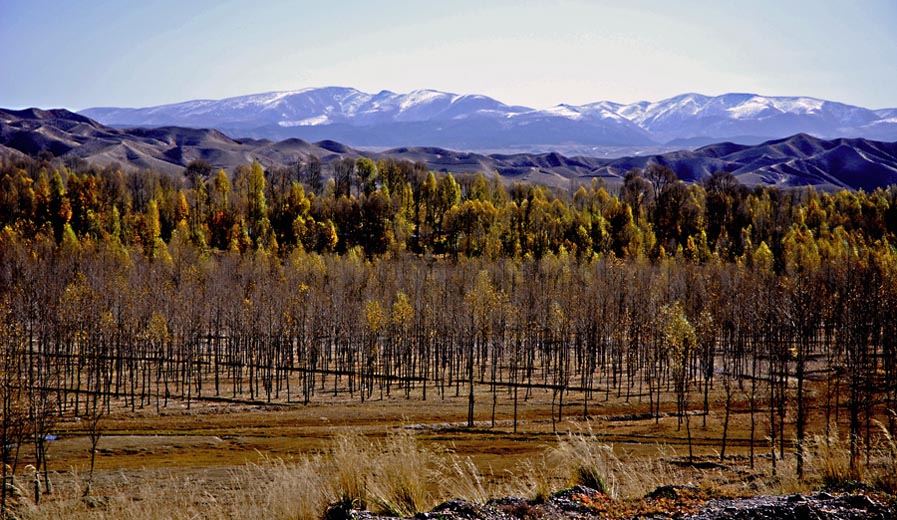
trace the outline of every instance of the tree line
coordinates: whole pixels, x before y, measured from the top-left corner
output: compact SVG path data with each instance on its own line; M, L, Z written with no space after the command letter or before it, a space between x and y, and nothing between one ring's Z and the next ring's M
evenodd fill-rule
M892 237L897 228L896 190L892 187L869 193L843 191L829 195L798 189L787 191L766 187L746 188L729 173L721 172L691 186L679 180L671 169L655 164L628 172L620 189L609 189L600 179L559 189L521 183L506 185L497 175L465 174L456 176L427 171L425 164L402 161L341 158L325 166L313 156L288 167L265 169L257 162L239 166L229 173L198 160L191 163L182 177L150 172L123 172L115 165L103 167L80 164L74 169L44 160L0 159L0 228L8 228L22 238L51 237L58 243L117 240L127 248L140 247L147 256L164 256L171 241L188 241L204 252L265 250L282 258L297 248L310 252L343 254L357 247L368 257L405 252L427 255L502 258L567 253L583 260L596 255L657 260L671 255L704 261L714 257L731 263L764 242L773 252L780 271L783 239L792 227L805 226L817 235L840 227L874 241Z
M894 435L897 392L897 253L894 249L896 189L828 194L740 186L730 174L716 174L702 184L686 185L661 166L629 172L618 194L596 182L565 190L522 184L506 186L496 177L436 174L415 163L338 160L327 174L313 157L293 167L265 171L257 162L228 173L193 162L182 179L150 172L124 173L115 168L83 166L78 172L43 160L0 160L0 387L2 456L13 467L23 439L35 442L36 469L46 468L44 443L59 416L95 417L121 407L134 409L211 399L306 403L336 397L355 399L467 397L469 425L484 414L495 424L498 402L510 404L515 431L518 403L538 393L551 396L553 422L573 413L588 416L599 402L612 399L647 404L653 418L673 412L691 436L692 411L702 412L706 424L713 387L721 385L725 394L721 454L725 454L730 413L740 402L750 416L750 449L771 451L773 465L792 444L802 474L809 435L848 425L851 467L856 471L873 443L875 420ZM824 431L807 431L812 418Z

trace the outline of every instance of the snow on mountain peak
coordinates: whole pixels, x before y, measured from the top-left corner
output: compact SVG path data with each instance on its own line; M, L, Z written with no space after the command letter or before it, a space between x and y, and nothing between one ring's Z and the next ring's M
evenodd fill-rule
M583 117L583 113L575 108L564 104L560 104L556 106L542 111L547 114L558 117L561 117L573 120L581 120Z
M535 142L547 138L573 142L593 140L616 143L667 142L682 139L694 139L777 138L805 132L820 136L868 136L885 140L892 135L897 109L882 109L877 111L809 97L779 97L745 93L729 93L717 96L688 93L657 101L643 101L626 104L602 101L579 105L561 104L543 109L507 105L489 97L476 94L461 95L429 89L400 93L384 90L372 95L353 88L333 86L263 93L216 100L195 100L176 104L134 109L101 108L85 110L84 114L106 124L123 125L172 125L236 130L249 129L256 135L263 135L267 127L292 128L338 125L373 128L377 126L410 123L431 123L443 131L443 123L466 125L475 130L460 132L472 140L478 131L490 133L485 142L521 139L524 134ZM415 141L420 135L420 127L412 132Z
M399 105L400 111L404 111L416 106L432 103L438 100L454 97L452 95L433 90L415 90L404 96Z
M824 101L818 99L806 97L767 97L755 95L748 99L727 109L732 118L739 119L760 118L778 114L798 114L802 115L818 113L823 107Z

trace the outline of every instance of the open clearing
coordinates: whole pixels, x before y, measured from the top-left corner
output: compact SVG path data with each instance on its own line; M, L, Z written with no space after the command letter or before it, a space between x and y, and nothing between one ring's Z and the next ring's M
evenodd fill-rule
M492 394L477 395L476 426L466 428L467 396L428 399L396 397L364 402L321 397L314 404L262 405L194 401L188 411L186 405L173 402L158 414L153 407L133 412L115 412L104 420L96 461L95 495L177 477L203 481L207 487L226 486L237 468L278 458L289 461L305 456L328 453L336 436L350 431L378 441L397 431L412 431L422 447L437 455L469 458L496 491L520 489L520 483L535 466L545 468L554 490L566 486L570 468L554 467L545 454L570 432L591 433L595 439L611 445L622 461L663 460L669 468L668 475L650 475L651 480L684 476L691 483L724 487L735 494L787 487L786 491L813 486L814 476L801 485L788 475L794 450L786 448L786 461L778 479L769 476L769 447L763 430L768 427L761 412L756 413L755 470L749 468L750 415L745 402L737 404L731 416L725 461L717 464L723 422L721 396L714 393L705 426L697 401L690 406L693 453L700 464L688 467L686 426L671 412L656 421L647 414L647 402L616 400L591 402L589 420L582 418L582 402L567 403L562 421L552 424L550 393L535 391L530 400L519 404L518 432L513 432L511 403L499 401L492 426ZM49 448L50 465L59 481L84 479L89 465L89 443L83 422L68 419L58 424L59 437ZM811 422L821 423L821 412L812 412ZM672 394L665 399L670 412L674 410ZM26 464L31 455L24 447L22 461Z

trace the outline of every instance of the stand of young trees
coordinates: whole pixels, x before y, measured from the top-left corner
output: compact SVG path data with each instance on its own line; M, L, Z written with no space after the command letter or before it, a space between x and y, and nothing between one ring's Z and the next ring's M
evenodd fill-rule
M724 385L727 426L733 395L750 404L752 461L756 442L780 459L791 440L802 473L811 423L847 424L853 468L872 444L872 420L883 419L892 435L897 433L897 283L897 189L827 194L739 186L729 174L716 174L701 185L685 185L666 168L630 172L617 196L596 181L571 193L518 183L507 189L497 177L439 175L411 163L342 160L332 166L332 179L325 184L320 162L312 158L294 167L265 172L257 162L228 174L194 162L181 180L148 172L125 174L111 167L72 171L37 160L0 160L0 434L6 462L18 460L11 450L27 437L34 439L37 470L45 469L44 442L58 416L95 417L116 407L145 408L209 398L306 403L339 395L354 399L468 397L470 425L488 409L494 425L498 402L513 403L515 429L517 404L537 391L550 391L553 421L572 413L587 415L593 403L612 398L647 403L652 414L677 413L691 435L690 411L709 411L712 386Z

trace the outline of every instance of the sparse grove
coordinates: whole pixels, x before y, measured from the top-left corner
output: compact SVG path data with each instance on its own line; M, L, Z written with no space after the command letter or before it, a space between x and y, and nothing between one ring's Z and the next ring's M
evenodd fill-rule
M51 490L45 444L63 419L81 417L85 434L99 435L100 418L207 402L316 406L396 401L464 404L466 426L518 430L522 403L543 402L546 428L563 433L570 418L586 419L614 403L651 419L675 421L689 456L713 450L720 461L737 446L750 468L762 460L774 476L787 463L798 479L807 478L810 454L841 434L846 462L826 473L814 464L812 478L862 479L893 493L897 480L880 466L897 422L897 189L821 194L811 190L747 189L723 172L690 186L659 165L629 173L617 194L596 182L564 190L502 182L497 176L436 174L415 163L341 159L325 170L314 156L292 166L265 171L257 162L229 173L195 161L183 178L80 164L71 169L48 159L0 159L0 425L6 476L32 464L34 502ZM596 462L579 468L567 457L575 482L597 484L615 461L584 433L556 449L593 449ZM311 517L335 498L393 501L390 490L346 491L359 476L337 475L341 485L311 497ZM431 490L413 488L414 475L407 477L405 502L379 504L384 511L410 515L434 500ZM410 437L392 437L376 460L423 457ZM458 458L441 474L477 478ZM19 446L33 444L21 463ZM428 459L421 474L440 467ZM738 436L729 431L739 415ZM338 443L327 456L340 456Z

